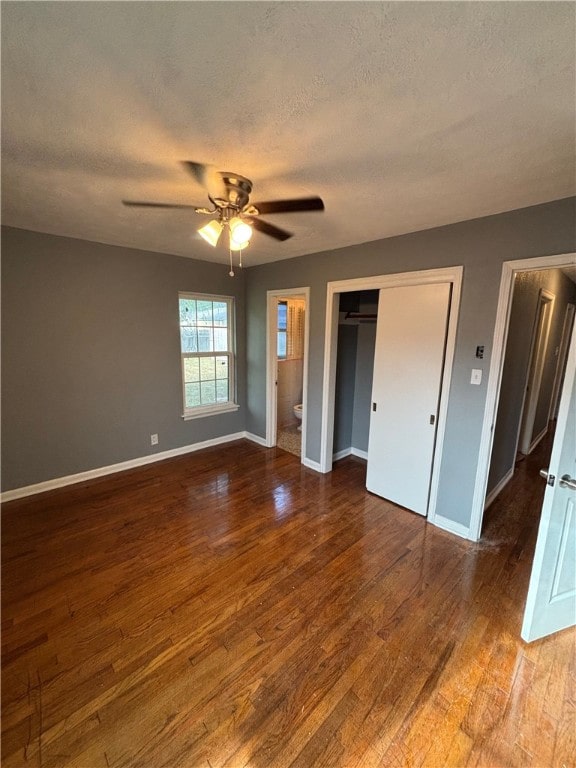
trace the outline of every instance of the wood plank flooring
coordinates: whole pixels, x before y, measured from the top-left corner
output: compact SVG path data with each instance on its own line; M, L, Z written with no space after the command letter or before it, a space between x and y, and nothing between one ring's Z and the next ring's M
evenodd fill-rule
M517 475L489 510L483 542L471 544L428 525L425 520L364 491L365 463L351 457L336 464L333 473L323 476L302 467L295 456L241 441L4 505L2 536L2 766L57 768L302 768L520 766L568 768L576 764L576 634L572 629L527 646L519 638L544 483L536 476L542 462L538 453L519 464Z

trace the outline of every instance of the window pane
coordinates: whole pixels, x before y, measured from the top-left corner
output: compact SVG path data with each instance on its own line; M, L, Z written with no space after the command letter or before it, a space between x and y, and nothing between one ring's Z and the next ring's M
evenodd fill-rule
M215 358L216 368L216 380L226 379L227 381L229 375L228 364L228 358L223 356Z
M180 325L196 325L196 300L190 299L179 299L180 315Z
M228 326L227 313L228 308L226 302L213 302L213 321L215 326Z
M184 358L184 374L186 383L193 382L198 382L200 379L200 367L198 358Z
M215 379L215 357L203 357L199 359L200 373L200 379L203 381L209 381Z
M197 303L197 324L200 326L209 326L213 325L213 317L212 310L213 302L209 301L203 301L199 300Z
M278 305L278 330L287 330L287 302L280 302Z
M231 402L232 395L230 383L233 373L234 358L231 354L230 326L232 321L232 300L221 298L216 299L190 294L179 297L179 312L182 362L184 382L185 408L191 410L203 406L209 406Z
M201 397L202 405L207 405L212 404L216 402L216 396L215 381L204 381L200 383L201 391Z
M209 352L214 351L213 342L213 328L198 327L198 351L203 352Z
M186 383L185 386L185 394L186 408L191 408L199 406L201 404L200 395L200 384L194 383Z
M197 332L196 328L188 327L181 327L181 351L185 353L188 352L197 352L198 350Z
M228 380L226 379L216 380L216 394L217 402L226 402L229 400L228 391Z
M280 358L286 358L286 340L287 336L286 331L278 331L278 339L277 356Z
M228 351L228 332L227 328L219 328L215 327L214 330L214 351Z

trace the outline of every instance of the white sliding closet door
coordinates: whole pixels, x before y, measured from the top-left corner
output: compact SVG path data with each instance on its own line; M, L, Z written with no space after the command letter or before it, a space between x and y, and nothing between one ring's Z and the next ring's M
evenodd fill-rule
M427 515L444 362L451 289L451 283L382 288L379 299L366 484L368 490L422 515Z

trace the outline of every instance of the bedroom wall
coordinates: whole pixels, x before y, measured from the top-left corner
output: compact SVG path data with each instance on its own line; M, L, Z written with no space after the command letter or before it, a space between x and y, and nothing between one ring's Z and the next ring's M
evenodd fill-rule
M243 431L245 427L245 370L244 273L231 280L225 265L42 234L4 227L2 231L2 490L6 491ZM182 417L182 391L180 361L178 291L202 292L236 297L238 412L185 421ZM157 432L160 444L152 448L149 435Z
M549 203L424 231L254 267L247 270L247 334L250 365L248 373L247 429L256 435L265 436L266 368L265 334L266 318L266 290L310 286L310 357L308 391L307 460L318 463L320 457L323 369L327 283L331 281L457 265L464 265L464 273L452 380L449 399L444 448L440 469L437 513L467 529L470 523L478 457L485 406L489 364L503 260L574 252L575 210L574 197ZM483 367L483 378L480 386L470 384L471 368ZM475 356L476 345L485 345L485 355L481 366Z

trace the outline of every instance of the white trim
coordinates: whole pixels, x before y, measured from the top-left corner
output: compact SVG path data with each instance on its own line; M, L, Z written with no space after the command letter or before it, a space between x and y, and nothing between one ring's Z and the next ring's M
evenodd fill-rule
M306 457L303 457L301 463L308 468L313 470L317 472L321 472L320 464Z
M238 404L230 403L226 403L219 406L218 405L200 406L195 410L188 411L181 416L184 421L194 420L193 419L216 415L223 413L233 412L239 410L240 406Z
M540 289L539 291L533 326L528 368L517 441L515 451L515 455L519 450L525 454L529 454L533 449L533 444L528 442L532 437L533 428L539 401L542 381L555 302L555 295L546 289ZM542 316L542 309L550 304L549 312Z
M245 438L250 439L247 432L238 432L219 437L142 457L70 475L7 491L0 494L0 499L3 503L93 479L142 466L222 444Z
M537 446L546 435L548 432L548 425L546 425L539 435L532 441L529 447L528 455L534 451Z
M277 364L276 309L277 299L283 297L304 297L305 305L304 350L303 371L303 394L302 398L303 410L301 430L302 436L301 452L302 458L301 463L305 465L306 447L309 351L309 343L310 287L297 287L296 288L272 290L267 291L266 353L266 447L272 447L276 445L277 435Z
M445 433L446 419L455 348L457 323L459 314L463 269L462 265L444 268L371 276L327 283L326 315L322 404L320 470L324 473L332 470L332 450L334 423L334 409L338 308L339 294L343 292L368 290L415 285L443 283L452 282L452 290L446 342L446 352L438 416L438 425L434 461L432 471L428 512L428 521L436 525L436 508L439 484L440 467Z
M450 533L469 540L471 537L469 528L460 523L451 520L437 513L432 524ZM432 522L429 519L428 522Z
M360 450L353 447L349 447L341 450L333 454L333 462L334 462L351 455L366 460L368 459L368 455L367 451Z
M565 253L556 255L503 262L497 310L490 362L483 424L479 449L476 477L471 513L470 532L472 540L480 540L488 477L493 441L493 431L499 399L505 350L507 337L515 272L560 268L573 265L576 253Z
M341 450L333 454L333 462L337 461L348 456L352 455L352 450L350 447Z
M560 387L563 379L564 373L566 367L569 344L574 323L574 318L576 307L573 303L568 303L566 307L559 350L549 413L548 417L548 421L556 418L559 402Z
M515 467L514 466L508 470L508 471L500 481L490 493L486 496L485 505L485 511L490 506L508 483L512 478L514 474Z
M255 443L264 447L268 447L266 439L259 436L255 434L249 432L245 432L244 435L245 438Z

